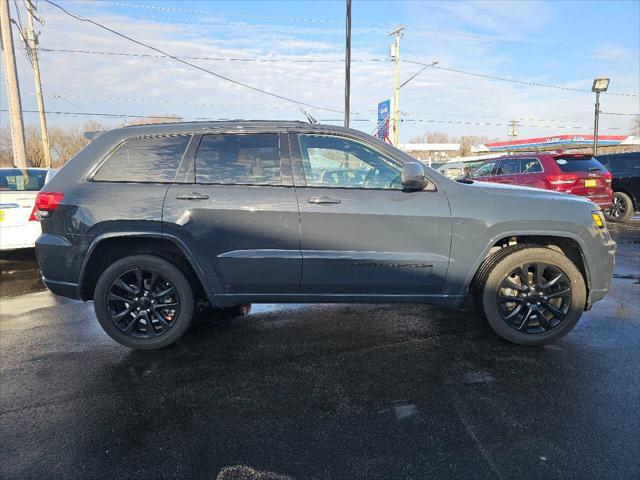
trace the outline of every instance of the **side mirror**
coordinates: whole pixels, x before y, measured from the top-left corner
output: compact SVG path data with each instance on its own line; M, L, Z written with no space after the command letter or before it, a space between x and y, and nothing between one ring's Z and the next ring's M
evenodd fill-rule
M409 161L409 162L404 163L402 173L402 185L404 189L412 191L419 191L425 189L428 183L427 179L426 179L423 165L421 163Z

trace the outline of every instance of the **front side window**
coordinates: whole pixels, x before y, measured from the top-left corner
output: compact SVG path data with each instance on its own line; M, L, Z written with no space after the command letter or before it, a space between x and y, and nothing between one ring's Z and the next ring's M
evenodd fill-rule
M484 177L492 175L494 169L496 164L496 161L491 161L487 163L486 163L481 166L474 172L473 177Z
M158 137L144 137L127 140L116 148L109 156L94 176L93 181L128 182L157 183L167 183L173 181L178 167L190 139L189 135L170 135Z
M197 183L218 184L273 185L282 185L280 166L278 134L236 134L224 135L212 134L203 136L196 157L196 179Z
M341 137L325 135L299 135L299 141L306 180L308 186L317 187L381 189L402 189L401 180L402 167L390 158L368 146L356 141Z

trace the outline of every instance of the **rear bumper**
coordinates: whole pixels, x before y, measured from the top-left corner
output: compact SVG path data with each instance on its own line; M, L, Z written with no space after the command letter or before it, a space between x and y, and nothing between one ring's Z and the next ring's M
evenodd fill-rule
M79 285L76 283L52 280L42 276L42 280L45 285L51 292L55 294L73 299L81 300Z
M36 257L43 276L43 282L55 294L75 299L81 299L79 284L81 267L87 248L89 240L86 236L72 235L63 236L54 234L44 233L37 240L35 246Z

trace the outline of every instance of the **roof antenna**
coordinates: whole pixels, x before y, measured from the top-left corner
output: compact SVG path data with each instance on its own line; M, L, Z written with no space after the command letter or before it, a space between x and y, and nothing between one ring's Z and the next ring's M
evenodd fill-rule
M310 124L317 124L318 122L315 118L306 111L304 109L300 108L300 110L305 116Z

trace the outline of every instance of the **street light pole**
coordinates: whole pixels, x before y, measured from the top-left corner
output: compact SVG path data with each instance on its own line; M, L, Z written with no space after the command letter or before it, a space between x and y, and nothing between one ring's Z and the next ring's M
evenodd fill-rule
M351 54L351 0L346 0L346 39L345 62L345 96L344 119L344 125L347 129L349 127L350 113L350 76Z
M596 93L594 124L593 152L593 156L597 156L598 139L599 121L600 107L599 96L601 92L606 92L611 79L607 78L595 78L593 82L592 88L592 92Z

